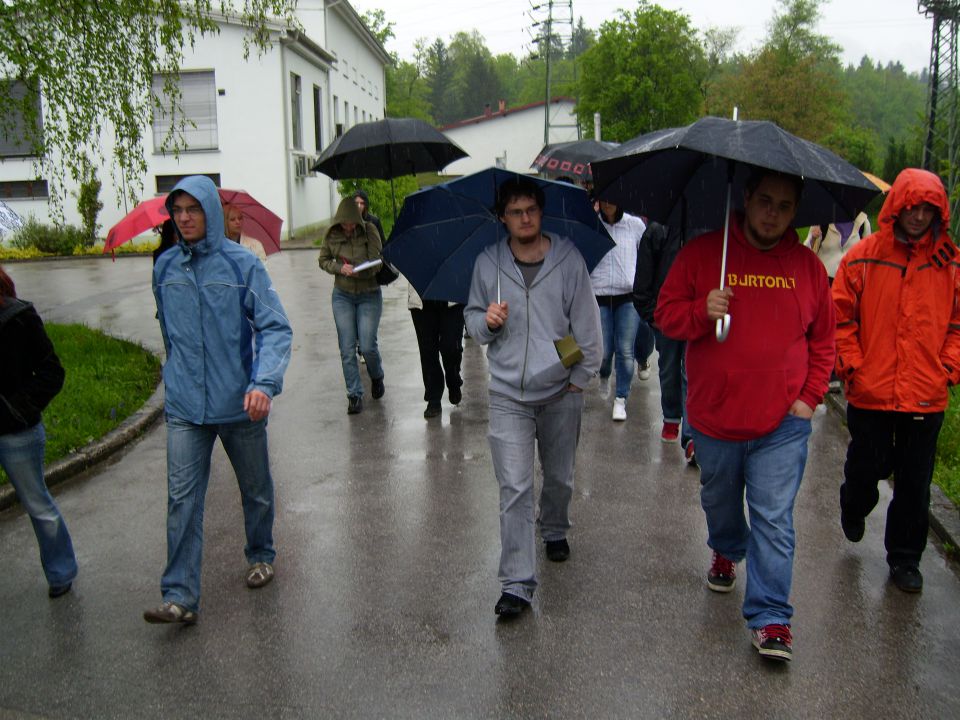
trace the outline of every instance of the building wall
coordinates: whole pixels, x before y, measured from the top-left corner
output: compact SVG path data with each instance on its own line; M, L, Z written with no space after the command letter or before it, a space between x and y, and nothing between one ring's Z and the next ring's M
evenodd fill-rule
M152 128L145 128L144 151L148 167L138 196L143 200L157 195L157 175L220 173L222 187L246 190L284 219L283 234L328 220L338 200L334 181L319 173L298 178L295 172L296 155L303 155L308 164L335 138L333 96L349 104L351 127L355 107L359 118L382 118L385 99L384 52L372 47L368 36L360 36L352 7L325 10L325 0L301 0L299 11L305 31L322 34L309 39L322 46L324 37L331 41L323 49L341 61L328 64L303 43L275 42L272 50L258 58L255 50L245 62L242 57L243 28L224 24L219 35L203 38L185 54L181 70L212 70L216 81L217 147L212 150L188 150L175 157L154 149ZM98 172L103 185L99 199L105 204L99 218L103 234L133 207L111 179L109 165ZM52 215L46 199L7 199L7 204L24 219L31 215L46 223ZM0 159L0 181L36 178L31 159ZM291 73L301 77L300 112L303 136L302 149L293 147ZM72 185L63 204L65 222L80 224ZM321 122L320 148L315 137L314 86L320 88ZM101 143L105 157L110 158L113 148L110 128L104 130Z
M543 104L519 110L507 110L505 114L493 113L489 118L477 119L460 126L441 130L445 135L465 150L471 156L454 162L443 170L443 175L465 175L500 164L507 169L520 173L532 173L530 166L543 146L544 128L544 111ZM551 102L551 125L569 125L573 127L551 127L550 143L579 140L573 101Z

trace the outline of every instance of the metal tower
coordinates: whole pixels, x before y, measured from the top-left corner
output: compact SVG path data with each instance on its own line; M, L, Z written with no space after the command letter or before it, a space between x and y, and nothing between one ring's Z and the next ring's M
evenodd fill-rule
M538 30L533 40L538 46L537 55L545 61L546 69L544 123L544 144L550 144L550 127L572 127L568 124L564 125L550 122L552 88L552 66L553 56L570 44L574 27L573 0L543 0L539 2L532 2L529 14L532 20L532 27Z
M935 172L945 179L950 203L953 226L958 228L958 213L960 209L960 109L958 93L960 70L958 62L958 27L960 23L960 0L920 0L918 4L918 11L933 19L933 26L929 72L928 123L922 163L925 169Z

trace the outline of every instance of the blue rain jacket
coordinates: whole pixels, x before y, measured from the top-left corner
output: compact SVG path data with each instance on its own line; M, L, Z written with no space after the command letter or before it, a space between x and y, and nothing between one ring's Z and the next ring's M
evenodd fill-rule
M153 287L167 358L163 371L165 390L165 409L168 415L196 424L232 423L248 418L243 409L244 395L255 388L272 397L280 393L292 346L292 330L277 293L262 263L247 249L225 238L222 207L215 184L205 176L191 176L178 183L166 200L169 211L176 191L181 189L199 201L205 213L206 238L190 245L180 238L178 246L161 255L153 270Z

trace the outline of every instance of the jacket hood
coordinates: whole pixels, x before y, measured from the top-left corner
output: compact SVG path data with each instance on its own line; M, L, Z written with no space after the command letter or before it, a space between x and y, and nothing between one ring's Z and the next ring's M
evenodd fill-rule
M889 192L878 217L878 222L881 231L892 236L895 223L901 211L925 202L935 206L940 213L939 222L935 220L933 225L936 235L949 229L950 217L947 194L940 178L935 174L925 170L914 168L907 168L898 175Z
M369 198L367 192L361 189L356 189L352 196L353 200L358 197L362 198L369 208Z
M362 227L364 224L364 220L354 199L355 195L342 199L334 217L333 225L339 225L343 223L352 223Z
M196 199L204 210L205 218L205 238L195 243L189 244L184 241L178 227L177 234L180 239L181 247L188 251L195 251L206 254L215 251L226 240L222 205L218 191L212 180L205 176L189 176L180 181L166 198L165 205L176 227L176 221L172 212L173 200L178 191L184 192Z

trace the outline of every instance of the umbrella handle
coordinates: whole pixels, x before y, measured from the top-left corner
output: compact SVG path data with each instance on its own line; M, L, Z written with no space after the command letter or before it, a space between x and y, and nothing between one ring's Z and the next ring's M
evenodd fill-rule
M718 342L724 342L726 339L729 333L731 321L731 317L729 313L725 313L723 318L716 320L716 338Z

